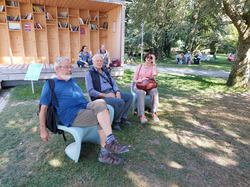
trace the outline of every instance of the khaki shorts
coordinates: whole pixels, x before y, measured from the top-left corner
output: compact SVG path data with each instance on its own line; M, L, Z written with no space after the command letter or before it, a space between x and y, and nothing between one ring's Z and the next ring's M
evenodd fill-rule
M107 106L105 101L101 99L98 99L92 102L89 102L86 107L86 109L82 109L78 112L76 117L74 121L71 125L71 126L84 127L88 127L97 125L98 126L98 130L100 130L102 129L98 122L97 118L97 114L101 112L106 109L107 109Z

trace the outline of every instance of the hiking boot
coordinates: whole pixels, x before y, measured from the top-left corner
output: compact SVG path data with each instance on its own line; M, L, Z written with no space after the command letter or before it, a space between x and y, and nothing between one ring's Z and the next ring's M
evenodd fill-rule
M148 122L148 121L145 116L141 116L140 119L141 124L144 124Z
M124 146L120 144L117 140L112 141L110 144L106 144L105 147L107 151L118 154L124 153L129 151L129 150L128 146Z
M107 155L103 155L100 151L98 161L104 163L111 165L120 165L124 163L124 159L119 157L118 157L112 153L108 153Z
M159 122L160 121L157 115L158 114L152 114L152 117L155 122Z

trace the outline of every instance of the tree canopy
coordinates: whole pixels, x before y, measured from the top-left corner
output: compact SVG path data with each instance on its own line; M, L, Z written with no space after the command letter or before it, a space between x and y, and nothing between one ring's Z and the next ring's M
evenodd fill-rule
M135 51L140 48L141 38L141 24L144 23L144 48L153 50L159 60L160 60L165 56L169 57L171 47L175 45L178 40L182 41L182 46L181 50L184 52L188 50L205 49L209 48L213 52L233 53L237 51L236 63L241 61L246 65L236 66L239 67L243 67L244 71L236 75L238 75L243 73L245 78L249 72L249 56L247 59L247 55L250 51L245 49L245 48L249 47L249 37L250 33L249 29L250 19L250 0L135 0L127 5L126 14L126 42L125 46L127 51ZM248 83L248 79L241 78L237 81L234 77L230 75L232 81L228 81L228 86L236 85L245 87ZM231 68L233 73L237 68ZM241 86L238 81L244 82ZM243 49L244 49L242 53L238 51Z

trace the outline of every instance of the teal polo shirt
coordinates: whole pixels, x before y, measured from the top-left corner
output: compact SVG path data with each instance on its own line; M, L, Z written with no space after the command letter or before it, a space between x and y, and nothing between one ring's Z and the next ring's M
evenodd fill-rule
M55 106L57 114L63 124L63 125L68 126L72 123L73 123L76 116L79 110L84 109L86 109L86 107L88 103L84 96L82 90L77 84L75 79L71 78L68 82L63 80L60 80L56 78L54 78L55 83L55 87L54 91L56 95L58 101L59 107L56 106L55 102L52 104ZM41 105L49 105L51 101L51 92L48 81L46 81L43 87L40 102Z

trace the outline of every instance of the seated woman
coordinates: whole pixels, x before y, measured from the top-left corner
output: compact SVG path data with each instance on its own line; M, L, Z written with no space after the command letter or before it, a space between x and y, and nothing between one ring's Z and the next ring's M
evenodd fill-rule
M88 49L86 45L83 45L81 50L79 54L79 60L77 61L78 67L92 68L93 67L93 63L91 59L91 53L92 52L88 53Z
M182 53L178 55L177 60L177 64L182 64L182 62L184 54Z
M135 82L135 87L134 89L136 93L138 98L137 101L137 112L141 123L143 124L148 122L145 116L145 100L146 94L150 95L151 97L151 109L152 117L155 122L159 122L160 121L157 115L158 106L159 100L159 96L157 88L154 88L150 90L146 91L139 89L136 87L136 83L141 82L145 79L157 77L158 73L155 61L155 55L151 53L147 53L144 59L145 63L138 66L136 70L133 79L134 84Z

